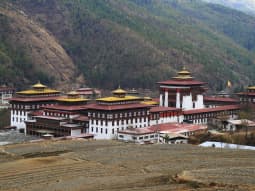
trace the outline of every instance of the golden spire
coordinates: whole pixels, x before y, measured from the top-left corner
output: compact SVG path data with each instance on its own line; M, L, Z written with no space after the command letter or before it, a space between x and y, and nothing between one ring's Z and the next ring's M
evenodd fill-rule
M119 97L125 97L127 93L126 91L120 88L120 84L118 88L119 89L117 89L111 92L113 93L113 94Z
M193 79L193 77L192 77L190 72L187 70L185 66L183 66L182 70L178 72L178 76L176 77L174 77L174 79L178 79L182 80Z
M38 89L43 89L47 87L47 86L44 85L39 82L41 81L38 81L36 85L35 83L32 87Z

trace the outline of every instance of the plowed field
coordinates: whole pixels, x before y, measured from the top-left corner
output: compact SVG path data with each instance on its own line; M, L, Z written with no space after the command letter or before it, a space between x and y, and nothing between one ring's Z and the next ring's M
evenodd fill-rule
M53 141L12 145L4 146L0 147L0 190L23 191L39 190L50 191L83 191L112 190L117 191L121 190L126 191L132 190L139 191L159 191L182 190L186 191L197 190L205 191L220 190L225 191L238 190L255 190L255 151L228 150L211 148L205 148L189 145L141 145L129 144L112 141L95 141L75 140L73 141Z

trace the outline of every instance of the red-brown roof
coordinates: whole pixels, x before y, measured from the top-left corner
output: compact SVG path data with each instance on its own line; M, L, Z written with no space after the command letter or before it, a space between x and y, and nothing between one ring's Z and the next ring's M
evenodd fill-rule
M143 108L147 108L151 107L150 105L140 104L125 104L111 105L95 104L90 104L86 106L87 109L100 110L121 110L130 109Z
M148 128L129 128L131 129L122 130L124 131L120 131L117 133L125 134L138 135L142 135L156 133Z
M83 121L84 122L89 121L89 120L88 116L83 115L79 115L81 116L74 118L74 120L79 121Z
M196 131L203 130L207 129L207 127L202 125L179 123L166 123L164 124L159 124L144 128L134 128L128 129L121 131L119 131L119 133L124 134L139 135L152 134L157 132L162 133L174 133L179 134L187 132L192 132Z
M183 115L195 114L204 113L208 113L222 111L232 110L236 110L240 109L240 106L238 105L228 105L224 106L220 106L213 108L207 108L199 109L187 110L183 112L185 114Z
M37 111L30 112L29 115L34 116L38 116L43 115L43 110L35 110Z
M159 132L164 133L162 132L169 133L180 133L196 131L201 130L207 129L207 127L202 125L191 124L179 123L167 123L163 124L160 124L154 125L148 128L152 131L155 132Z
M180 111L180 109L172 107L168 107L156 106L157 107L152 107L150 108L150 112L155 113L153 112L157 112L172 111Z
M207 84L207 83L195 80L169 80L165 81L157 82L159 84L164 85L168 85L183 86L192 86L203 85Z
M57 101L55 100L61 98L58 96L50 96L48 97L15 97L8 99L9 101L22 102L34 102L49 101Z
M204 101L219 102L239 102L239 100L231 98L223 97L204 97Z
M67 105L52 105L44 106L41 108L45 109L54 110L69 111L75 111L84 110L87 105L83 104L85 105L71 105L73 106Z

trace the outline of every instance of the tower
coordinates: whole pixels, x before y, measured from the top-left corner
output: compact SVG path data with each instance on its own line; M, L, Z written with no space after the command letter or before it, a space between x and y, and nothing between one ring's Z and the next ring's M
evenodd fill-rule
M190 72L184 67L181 71L179 71L177 76L172 78L172 79L166 81L158 82L158 83L160 87L160 106L169 107L169 106L183 109L184 110L196 109L200 109L204 108L203 94L205 91L205 82L198 81L196 80L192 77Z

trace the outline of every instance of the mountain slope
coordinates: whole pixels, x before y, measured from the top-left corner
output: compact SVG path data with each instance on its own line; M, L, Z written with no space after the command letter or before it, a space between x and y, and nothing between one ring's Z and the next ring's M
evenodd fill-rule
M27 17L25 13L11 8L5 9L0 7L1 25L3 25L1 33L1 42L2 46L0 54L2 62L1 79L2 83L12 84L13 83L19 86L30 83L34 83L39 80L43 81L44 83L51 84L60 88L68 87L68 82L70 85L70 81L75 82L74 77L76 74L76 68L71 59L66 53L65 51L52 35L46 30L35 22Z
M185 64L197 77L209 82L210 88L222 89L226 81L230 79L236 87L240 85L247 85L255 80L254 73L255 69L253 52L255 47L254 32L253 28L255 19L239 12L216 5L208 4L197 1L151 0L82 0L78 1L64 0L8 0L19 10L23 11L34 21L51 33L64 48L80 72L85 76L89 85L107 88L112 88L120 84L124 87L139 87L150 88L155 87L155 81L169 78Z
M223 5L227 7L228 7L238 10L242 11L248 14L255 15L255 1L253 0L202 0L206 2L213 3Z

